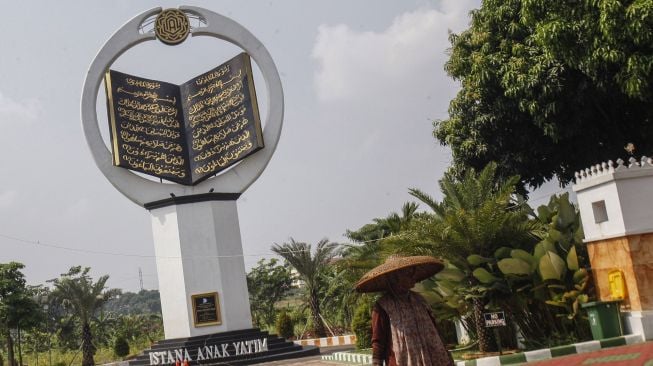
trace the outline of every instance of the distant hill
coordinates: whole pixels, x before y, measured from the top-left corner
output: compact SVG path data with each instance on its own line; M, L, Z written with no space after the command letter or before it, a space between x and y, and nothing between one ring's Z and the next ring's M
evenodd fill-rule
M122 293L117 297L106 303L103 309L104 311L124 315L151 314L149 313L161 314L161 310L160 295L158 290L143 290L137 293L127 292Z

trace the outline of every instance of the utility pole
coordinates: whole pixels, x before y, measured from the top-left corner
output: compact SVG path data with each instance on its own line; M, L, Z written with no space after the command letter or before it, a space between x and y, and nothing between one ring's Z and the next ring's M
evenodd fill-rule
M140 287L140 291L143 291L144 290L143 283L143 277L141 268L139 266L139 277Z

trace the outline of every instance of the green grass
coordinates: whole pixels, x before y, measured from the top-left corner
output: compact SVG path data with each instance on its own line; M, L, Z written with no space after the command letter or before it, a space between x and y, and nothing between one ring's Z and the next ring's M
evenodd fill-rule
M31 366L43 366L58 365L56 366L80 365L82 356L81 351L64 351L53 348L49 354L48 352L32 353L23 352L23 364ZM121 361L120 357L115 356L111 347L104 347L97 350L94 358L95 364L103 364L112 362ZM140 354L144 349L149 348L149 344L142 342L130 343L130 356L134 356ZM15 358L18 359L17 353Z

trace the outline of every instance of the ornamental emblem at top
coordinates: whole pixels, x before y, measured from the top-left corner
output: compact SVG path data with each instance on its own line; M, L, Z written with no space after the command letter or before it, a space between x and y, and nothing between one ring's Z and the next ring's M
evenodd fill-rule
M169 45L175 45L181 43L187 38L190 31L190 23L186 14L180 10L175 8L163 10L156 18L155 25L155 33L158 39L162 42Z

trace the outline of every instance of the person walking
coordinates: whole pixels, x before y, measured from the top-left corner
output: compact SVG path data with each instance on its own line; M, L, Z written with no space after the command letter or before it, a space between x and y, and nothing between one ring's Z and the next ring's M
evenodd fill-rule
M372 348L373 366L414 366L454 366L453 360L443 343L438 331L436 321L430 307L422 296L410 290L416 283L430 277L443 269L444 265L440 260L429 256L403 256L389 256L385 262L366 273L355 286L357 292L384 292L383 296L375 303L372 313Z

